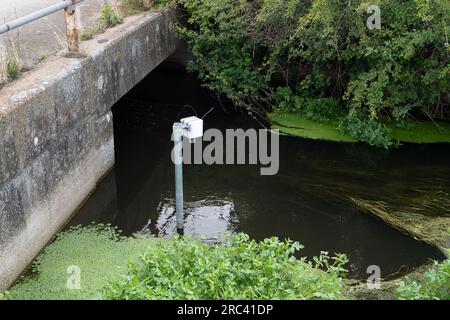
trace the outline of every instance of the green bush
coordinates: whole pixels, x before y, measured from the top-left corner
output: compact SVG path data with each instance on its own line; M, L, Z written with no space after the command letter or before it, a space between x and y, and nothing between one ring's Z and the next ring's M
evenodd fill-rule
M210 246L198 240L181 238L170 241L160 240L159 244L148 248L136 263L130 263L128 272L122 277L108 284L102 291L103 298L108 299L333 299L342 298L342 277L345 273L343 266L347 261L345 257L340 255L329 259L324 252L313 264L298 260L292 255L303 246L291 241L281 242L276 238L267 239L261 242L250 240L248 236L241 234L229 238L225 244Z
M387 149L394 144L391 137L391 130L385 125L379 122L377 122L371 119L367 119L361 118L355 115L350 115L341 120L339 124L338 128L341 132L346 133L356 139L367 143L371 145L376 146L383 147Z
M401 121L412 116L448 119L450 113L448 93L450 86L449 46L448 42L450 7L448 0L377 0L371 1L305 0L178 0L188 15L187 26L178 28L179 33L189 44L195 57L189 68L196 71L207 87L225 94L241 105L264 112L271 105L278 105L278 93L272 88L282 86L291 91L295 101L288 101L289 108L306 109L305 114L312 119L321 119L325 109L325 117L329 117L327 105L339 105L337 115L358 115L359 122L353 120L343 127L356 138L377 145L388 145L385 129L381 123L388 120ZM369 30L366 25L368 5L378 5L381 9L381 30ZM382 134L378 138L372 134Z
M301 96L297 96L293 94L290 88L286 87L280 87L275 90L275 98L277 102L277 110L282 112L291 113L299 113L303 118L311 120L322 121L335 119L342 115L342 110L340 107L339 103L336 99L329 97L325 97L313 98Z
M450 300L450 260L446 260L440 263L435 262L433 267L429 268L423 275L423 278L419 281L415 281L408 277L402 281L396 290L396 295L398 299L413 300Z

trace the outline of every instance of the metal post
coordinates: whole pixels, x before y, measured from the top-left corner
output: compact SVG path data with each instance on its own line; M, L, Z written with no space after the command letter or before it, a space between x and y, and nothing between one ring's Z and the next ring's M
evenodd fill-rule
M64 14L66 25L66 30L68 49L69 53L78 53L79 51L80 40L79 33L79 27L77 21L77 17L76 0L71 0L71 6L64 9Z
M176 205L177 229L178 234L182 235L184 232L184 221L183 198L183 165L182 146L183 128L183 124L179 123L174 123L173 128L174 150L175 176Z

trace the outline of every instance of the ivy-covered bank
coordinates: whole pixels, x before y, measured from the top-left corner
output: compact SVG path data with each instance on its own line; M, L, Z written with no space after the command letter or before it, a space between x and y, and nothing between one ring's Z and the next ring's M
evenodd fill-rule
M352 140L363 141L373 145L389 147L400 141L417 142L449 142L449 103L450 69L449 59L450 3L445 0L377 0L373 1L285 0L176 0L186 14L186 25L178 28L179 35L188 42L194 57L189 69L197 72L207 87L225 95L257 117L264 118L267 111L275 111L276 126L291 134L308 137L347 141ZM367 8L374 5L380 8L381 29L368 28L367 22L377 18ZM294 118L290 115L280 120L279 113L295 115L295 128L307 126L308 130L292 130L290 124Z
M292 255L303 247L299 243L270 238L260 242L252 241L244 233L229 237L219 244L207 244L199 240L185 238L159 239L147 236L121 237L115 229L100 224L82 228L77 227L61 234L35 261L31 273L21 279L7 292L0 295L0 299L350 299L373 298L373 292L367 292L365 283L357 284L346 279L346 257L340 254L330 257L325 253L309 262L296 258ZM450 284L450 260L425 268L422 272L394 281L383 283L378 298L418 299L450 299L448 288Z

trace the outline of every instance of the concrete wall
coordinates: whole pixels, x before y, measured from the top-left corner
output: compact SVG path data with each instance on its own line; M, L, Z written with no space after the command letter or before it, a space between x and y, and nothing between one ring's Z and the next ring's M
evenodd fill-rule
M177 42L173 33L174 16L171 12L140 15L127 18L123 24L83 44L84 59L55 58L44 63L15 82L8 85L0 91L0 293L9 286L69 219L74 212L95 187L98 182L114 165L114 148L111 106L177 48Z

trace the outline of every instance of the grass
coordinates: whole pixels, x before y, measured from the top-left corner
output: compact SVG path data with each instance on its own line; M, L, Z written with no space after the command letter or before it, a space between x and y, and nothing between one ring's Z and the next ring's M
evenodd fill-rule
M91 39L97 34L104 32L105 29L100 26L98 22L96 22L93 26L89 26L89 27L83 29L80 33L80 40L83 41L89 40Z
M109 5L108 0L104 0L104 4L100 10L98 21L99 21L99 24L105 28L111 28L122 23L123 23L124 16L123 15L118 5Z
M80 33L80 40L84 41L92 39L96 34L100 34L104 32L107 28L111 28L118 25L123 23L124 19L123 9L122 5L110 5L108 1L105 0L103 5L99 12L99 16L94 24L83 29Z
M100 10L98 18L94 25L88 27L81 31L79 40L84 41L92 39L97 34L103 33L107 28L111 28L123 22L125 16L131 15L147 11L154 7L157 4L164 4L169 1L153 0L121 0L116 4L111 6L107 0Z
M273 124L273 129L279 129L282 133L303 138L323 140L343 142L356 142L353 138L348 135L341 133L337 128L337 121L333 121L319 122L302 118L300 115L291 113L286 114L273 112L267 115ZM401 142L422 143L450 143L450 123L440 122L436 123L429 121L418 121L407 127L401 127L394 124L386 124L391 130L392 138Z
M23 71L27 70L19 57L18 53L12 41L10 41L10 46L7 48L0 45L0 85L7 82L18 78Z

